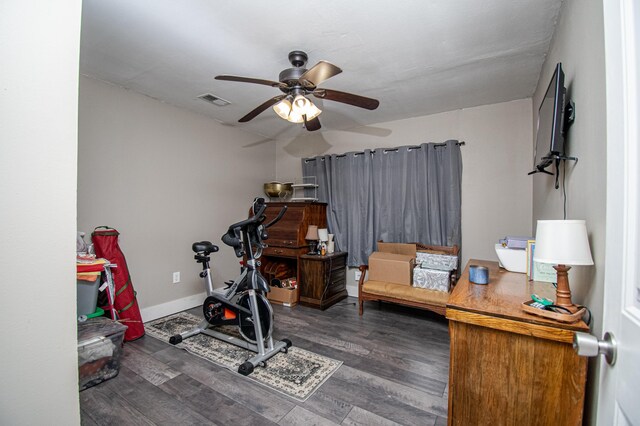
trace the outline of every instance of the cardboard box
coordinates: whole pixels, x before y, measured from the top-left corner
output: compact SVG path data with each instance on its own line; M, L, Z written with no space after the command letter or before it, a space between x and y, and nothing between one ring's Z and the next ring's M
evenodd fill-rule
M414 255L399 254L384 252L374 252L369 257L369 280L376 281L381 281L408 285L412 285L413 277L413 270L415 263Z
M293 307L298 304L299 296L299 288L282 288L270 286L270 291L267 295L268 300L274 303L281 304L285 306Z
M378 248L378 252L392 253L395 254L408 255L414 257L416 256L416 244L404 243L397 243L381 242L377 243Z

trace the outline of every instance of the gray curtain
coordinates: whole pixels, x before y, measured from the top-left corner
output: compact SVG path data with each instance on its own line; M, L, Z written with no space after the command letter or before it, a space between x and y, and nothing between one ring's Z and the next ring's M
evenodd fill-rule
M435 245L461 245L461 188L462 162L460 148L456 140L450 140L442 144L426 143L419 146L407 146L390 149L367 150L363 152L321 156L302 160L303 177L315 176L318 186L318 200L328 204L327 213L328 226L331 233L335 234L336 250L348 251L348 266L356 266L368 263L368 257L376 248L376 241L381 240L392 242L416 242Z

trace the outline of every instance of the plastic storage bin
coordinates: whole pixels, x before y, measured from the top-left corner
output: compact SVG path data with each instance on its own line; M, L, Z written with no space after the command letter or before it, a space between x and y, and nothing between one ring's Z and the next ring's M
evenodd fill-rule
M101 279L99 278L94 282L85 281L81 280L77 280L77 315L88 315L96 312L98 294L99 292L99 287L101 283Z
M89 318L87 321L78 323L78 357L79 379L79 389L83 390L114 377L119 373L120 361L124 336L127 327L106 317Z

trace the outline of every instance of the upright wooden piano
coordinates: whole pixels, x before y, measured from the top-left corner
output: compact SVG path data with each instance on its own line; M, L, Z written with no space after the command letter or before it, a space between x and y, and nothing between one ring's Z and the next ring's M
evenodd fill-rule
M281 220L267 230L269 237L266 241L268 247L264 249L261 259L261 272L269 282L274 278L283 279L295 277L299 284L301 279L300 266L300 256L309 253L309 242L305 238L309 225L315 225L321 228L327 228L326 209L326 203L312 202L267 202L266 217L265 223L269 222L277 216L283 206L287 206L287 210Z

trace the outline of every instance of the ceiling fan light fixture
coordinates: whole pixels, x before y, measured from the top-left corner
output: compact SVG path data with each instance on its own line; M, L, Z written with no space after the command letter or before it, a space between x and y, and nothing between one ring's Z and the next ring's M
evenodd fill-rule
M310 104L310 101L302 95L298 94L294 99L293 105L298 111L307 109L309 104Z
M292 110L287 119L289 122L298 124L304 122L304 115L298 112L294 110Z
M292 112L292 105L290 99L287 97L275 105L274 104L273 109L279 117L283 118L281 119L289 120L290 113Z
M305 114L306 116L306 120L309 121L319 116L322 111L310 102L311 104L311 108L307 108L306 114L296 110L295 106L287 118L287 120L292 123L297 123L297 124L305 122Z
M304 120L304 116L306 114L307 120L311 120L319 116L322 111L316 106L308 99L302 95L298 94L294 99L291 112L289 115L288 121L295 123L302 123Z
M320 115L322 111L314 104L310 101L309 100L309 105L308 105L306 113L307 117L307 120L311 120L315 118Z

